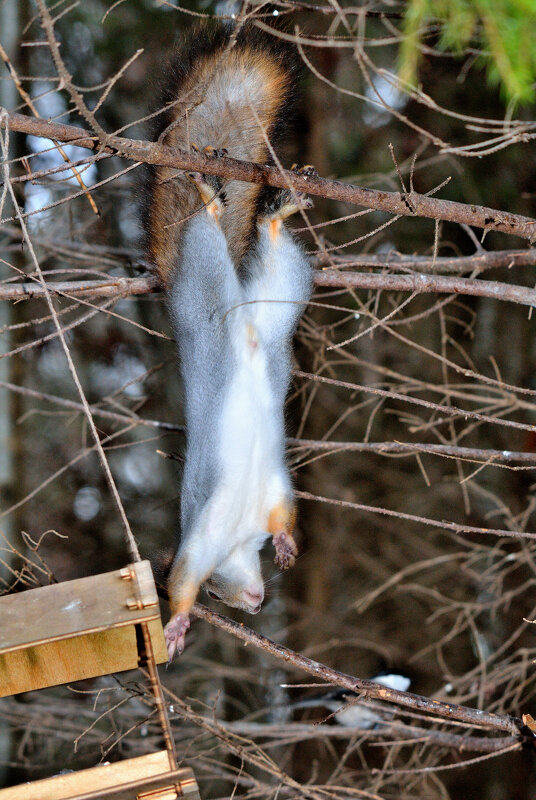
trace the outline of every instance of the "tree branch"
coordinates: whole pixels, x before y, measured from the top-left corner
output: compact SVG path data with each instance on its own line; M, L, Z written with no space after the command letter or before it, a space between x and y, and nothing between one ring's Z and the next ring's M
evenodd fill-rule
M536 305L536 290L526 287L493 281L416 273L408 275L401 275L346 272L333 269L324 269L315 273L314 281L317 286L396 291L426 293L464 294L508 301L530 306Z
M415 271L434 274L458 274L475 272L479 273L489 269L525 266L536 266L536 248L521 250L508 250L490 251L482 250L468 256L442 256L436 257L404 254L395 251L379 254L353 254L346 256L330 254L329 258L321 254L317 255L316 264L320 267L335 265L339 268L350 267L354 269L369 268L383 269L388 268L405 271Z
M356 692L364 699L378 699L448 720L455 720L464 722L471 726L483 727L495 730L505 731L519 737L519 743L527 739L521 719L506 715L500 715L480 710L427 698L412 693L399 691L368 680L359 679L333 669L275 642L268 638L209 609L204 605L196 603L192 611L195 616L202 619L232 635L293 667L304 671L328 683Z
M536 461L536 453L530 452L474 448L451 445L403 442L344 442L287 438L287 445L295 451L303 450L332 452L364 452L381 454L406 455L425 454L446 456L452 458L460 458L484 464L507 464L514 461L533 465Z
M314 284L320 287L430 293L457 294L485 297L497 300L512 302L532 307L536 305L536 290L527 287L477 279L415 273L407 275L379 274L341 271L337 269L324 269L314 271ZM46 289L38 283L0 284L0 300L13 300L46 297L46 290L52 294L65 295L71 297L84 296L118 297L132 295L141 295L159 291L159 284L154 276L136 278L112 277L104 280L51 282L47 283Z
M259 737L276 740L281 739L296 741L320 738L343 738L364 737L368 740L373 739L385 740L387 738L411 741L416 739L433 745L455 749L461 752L483 752L492 753L518 744L521 748L519 736L487 737L465 736L428 728L424 728L397 722L386 723L377 729L369 730L359 728L334 725L330 726L314 723L300 723L272 724L237 721L219 721L227 730L254 738Z
M420 524L439 529L452 531L461 536L471 534L476 534L488 536L492 535L503 538L524 539L536 540L536 533L504 529L478 527L424 517L383 507L375 506L334 498L317 495L309 492L296 490L294 494L298 499L310 500L351 510L382 515Z
M118 297L134 295L141 295L159 291L160 287L156 278L151 276L137 278L113 277L102 280L48 282L45 287L36 282L28 282L16 284L0 284L0 300L14 300L40 298L46 297L47 292L53 295L76 297Z
M409 456L422 453L463 459L489 465L519 463L529 465L536 463L536 453L530 452L474 448L452 445L406 442L347 442L301 439L288 437L286 441L287 445L295 452L304 451L360 452L375 453L381 455L404 455ZM125 414L101 408L97 405L91 405L91 410L94 416L122 422L130 422L167 431L185 431L184 425L141 417L137 413ZM71 400L7 382L0 381L0 388L57 405L69 410L83 412L82 404Z
M393 250L382 254L354 253L346 255L317 253L314 258L314 265L319 268L334 266L337 269L348 269L360 270L365 268L378 269L407 273L415 271L430 274L445 274L460 275L464 273L474 273L479 274L489 269L536 266L536 248L490 251L481 249L471 255L463 256L441 256L406 254ZM96 256L107 258L122 259L131 264L147 266L143 259L143 253L133 248L120 248L66 239L60 240L56 237L52 240L44 235L36 235L32 238L40 245L54 252L69 252L71 257ZM11 179L12 183L24 182L45 177L67 169L64 165L29 173ZM6 223L2 229L3 234L17 242L21 240L20 230L15 226ZM99 156L92 156L71 163L75 167L96 162ZM294 228L294 232L305 232L307 227Z
M417 216L466 224L488 230L495 230L519 236L532 242L536 237L536 220L526 217L482 206L464 204L413 193L390 192L365 188L309 175L299 175L290 171L230 158L210 159L198 153L189 153L154 142L134 140L112 135L106 135L106 143L102 143L84 129L32 118L11 112L8 117L10 130L77 144L81 147L100 152L107 152L139 162L185 170L191 170L217 175L223 178L263 184L284 188L291 186L297 191L402 216Z

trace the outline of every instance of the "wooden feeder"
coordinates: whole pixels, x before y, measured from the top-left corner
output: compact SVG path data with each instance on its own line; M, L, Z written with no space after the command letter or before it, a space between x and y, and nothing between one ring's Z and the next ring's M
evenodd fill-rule
M180 796L190 800L200 800L198 787L193 773L190 767L170 770L167 750L139 757L53 777L0 790L0 800L174 800Z
M149 561L139 561L119 570L0 597L0 697L136 668L139 662L140 623L147 623L156 663L168 661L153 575Z

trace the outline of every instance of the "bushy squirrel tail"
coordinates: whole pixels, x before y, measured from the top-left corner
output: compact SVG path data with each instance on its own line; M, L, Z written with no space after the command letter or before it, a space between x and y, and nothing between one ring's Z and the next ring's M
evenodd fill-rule
M158 108L165 110L156 117L154 138L164 144L189 151L191 147L225 149L230 157L261 163L274 163L266 140L273 142L284 125L292 99L296 61L291 48L282 40L261 31L251 24L245 24L237 34L232 26L223 23L202 24L195 27L182 47L174 53L168 65ZM147 254L163 285L170 288L180 261L180 248L185 219L200 206L199 196L184 172L157 166L152 170L146 193L145 227ZM225 186L227 205L222 224L233 263L238 269L255 235L255 222L262 185L230 180Z

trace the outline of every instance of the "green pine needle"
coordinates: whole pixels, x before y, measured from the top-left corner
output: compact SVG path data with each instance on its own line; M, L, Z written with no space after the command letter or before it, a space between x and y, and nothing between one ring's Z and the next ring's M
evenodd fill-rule
M460 53L468 46L482 50L478 62L486 68L489 84L499 86L505 101L515 104L534 102L536 75L536 48L533 44L536 33L536 0L408 0L403 28L404 36L401 46L399 60L399 75L402 80L414 85L417 80L418 69L421 56L421 45L433 36L440 50Z

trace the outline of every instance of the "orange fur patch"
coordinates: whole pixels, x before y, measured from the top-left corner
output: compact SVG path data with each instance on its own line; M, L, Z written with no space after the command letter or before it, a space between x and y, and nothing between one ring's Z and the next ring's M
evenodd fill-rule
M172 616L182 613L186 614L189 613L195 602L200 586L195 584L192 580L188 580L181 583L180 586L170 585L168 588L170 599L170 605Z
M258 346L258 340L257 331L255 327L251 323L247 325L247 338L249 346L252 350L256 350Z
M267 528L268 533L275 535L283 531L291 535L295 524L296 516L296 511L294 506L289 504L281 503L272 508L269 513Z
M274 243L280 235L281 227L281 219L272 219L269 223L269 237L271 242Z

